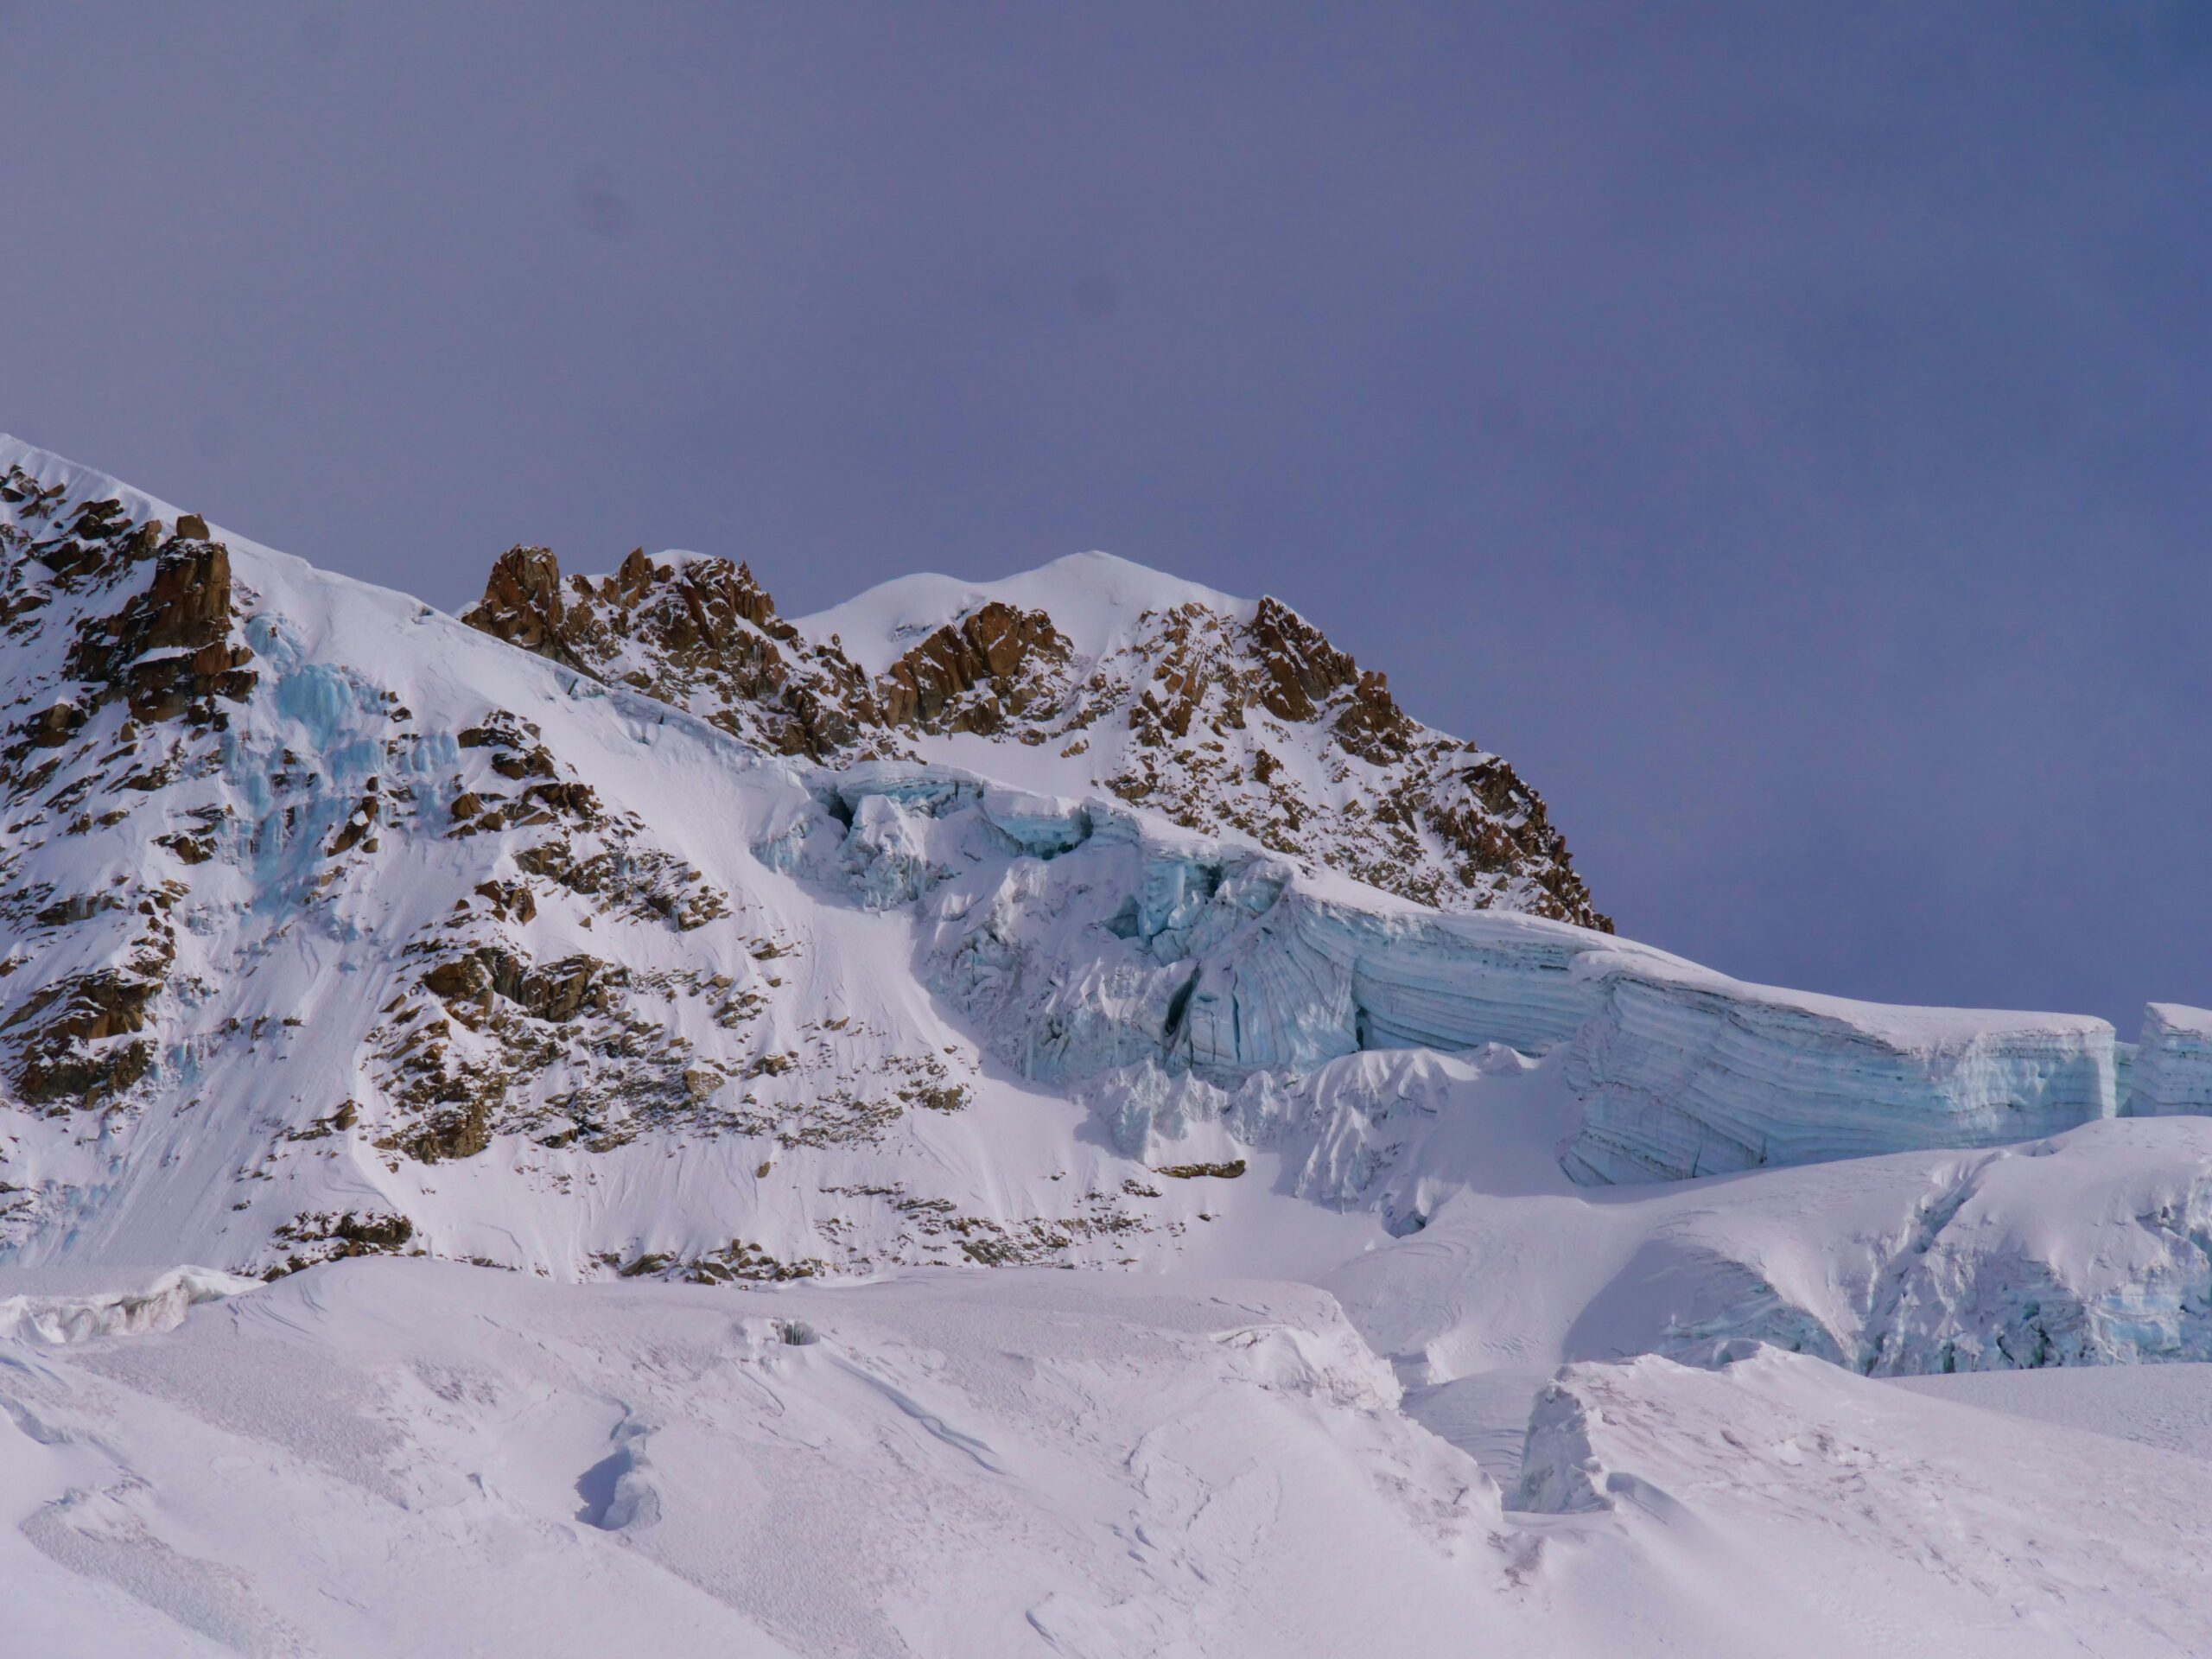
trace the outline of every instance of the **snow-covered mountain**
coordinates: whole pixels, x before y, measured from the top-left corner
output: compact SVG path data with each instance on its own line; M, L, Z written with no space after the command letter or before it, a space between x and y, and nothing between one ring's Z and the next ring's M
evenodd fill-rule
M1529 1100L1512 1122L1554 1189L2025 1141L2115 1115L2131 1052L2095 1019L1879 1007L1750 986L1562 919L1597 918L1536 798L1503 761L1418 726L1302 620L1093 554L985 587L913 577L788 623L743 567L702 556L630 556L613 577L563 579L543 549L509 551L466 618L321 572L41 451L0 452L9 675L0 1001L6 1246L22 1262L189 1259L257 1275L365 1250L416 1250L575 1277L620 1271L767 1279L930 1262L1166 1262L1286 1229L1322 1259L1418 1230L1492 1157L1447 1151L1491 1096ZM2141 1067L2158 1103L2185 1105L2205 1058L2185 1011L2161 1006Z
M385 1503L448 1511L465 1546L531 1560L614 1535L644 1553L593 1566L606 1596L660 1583L676 1650L846 1652L938 1651L982 1587L867 1521L868 1442L908 1471L898 1503L958 1509L969 1545L1020 1561L987 1651L1169 1652L1224 1573L1242 1587L1192 1651L1285 1650L1273 1618L1344 1619L1407 1647L1465 1628L1552 1652L1631 1639L1643 1615L1599 1586L1643 1584L1704 1651L1755 1652L1738 1618L1656 1564L1687 1548L1723 1580L1772 1568L1778 1618L1824 1605L1817 1530L1787 1528L1834 1497L1802 1452L1892 1433L1916 1460L1881 1472L1888 1501L1929 1503L1947 1436L2003 1433L1865 1379L2212 1357L2212 1014L2154 1004L2138 1046L2085 1016L1881 1007L1746 983L1611 934L1536 795L1502 759L1421 726L1304 619L1091 553L990 584L915 576L788 621L742 564L638 551L608 577L563 576L545 549L512 550L464 618L322 571L47 453L0 445L0 1339L32 1353L0 1396L36 1449L8 1444L33 1555L111 1584L204 1640L258 1650L423 1642L268 1578L285 1521L214 1522L190 1459L256 1459L264 1517L373 1496L332 1548L412 1576ZM836 1549L877 1553L886 1584L823 1610L728 1556L698 1483L709 1467ZM2202 1588L2186 1560L2155 1554L2115 1602L2034 1600L2054 1650L2188 1651L2169 1614ZM239 1377L291 1363L378 1423L377 1454L224 1418ZM1417 1598L1304 1595L1332 1539L1283 1516L1282 1460L1314 1464L1299 1499L1351 1516L1350 1571L1421 1556ZM1885 1616L1967 1618L2038 1510L1994 1471L1959 1576ZM1637 1495L1719 1477L1671 1437L1758 1423L1757 1489L1669 1510ZM463 1331L542 1323L569 1332L562 1354L470 1352ZM1911 1527L1853 1533L1867 1573L1917 1559ZM600 1588L528 1612L593 1630ZM623 1375L627 1344L672 1357Z

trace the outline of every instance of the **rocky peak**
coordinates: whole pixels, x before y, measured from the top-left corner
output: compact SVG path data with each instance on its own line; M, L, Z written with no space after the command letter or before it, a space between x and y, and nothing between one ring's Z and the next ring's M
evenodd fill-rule
M1069 792L1103 789L1195 830L1238 832L1421 901L1458 910L1503 906L1605 929L1537 794L1501 758L1421 726L1396 704L1382 673L1363 669L1298 613L1271 596L1247 607L1179 583L1134 613L1100 649L1086 654L1053 611L1084 612L1082 594L970 595L935 624L901 622L899 637L917 639L871 675L830 627L802 628L780 617L749 567L719 558L630 553L611 576L563 578L551 552L517 547L496 563L483 601L462 620L521 647L684 708L771 751L833 763L930 757L934 741L965 734L1050 749L1066 766ZM1107 560L1117 577L1141 569Z
M484 600L461 617L471 626L603 681L624 685L690 710L772 752L824 758L852 744L860 723L875 721L863 676L833 647L811 647L774 613L772 601L746 565L715 557L689 557L662 563L633 549L613 574L595 580L576 574L563 582L555 555L543 548L516 547L495 563Z
M550 655L549 646L557 647L563 635L564 611L557 560L549 549L517 544L500 556L493 567L483 601L462 618L472 626L525 650Z

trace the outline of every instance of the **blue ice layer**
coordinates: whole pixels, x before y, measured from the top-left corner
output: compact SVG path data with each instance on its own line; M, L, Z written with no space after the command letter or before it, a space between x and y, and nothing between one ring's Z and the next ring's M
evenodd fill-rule
M2038 1137L2115 1111L2116 1050L2110 1026L2088 1018L1888 1009L1742 985L1662 953L1568 925L1511 913L1441 914L1312 874L1286 858L1196 838L1170 840L1119 808L1021 795L940 767L876 765L837 774L822 797L845 825L839 854L843 879L874 908L922 900L924 977L982 1027L995 1051L1030 1077L1063 1086L1144 1060L1231 1084L1258 1071L1300 1076L1362 1049L1472 1050L1494 1042L1529 1055L1558 1049L1583 1121L1560 1154L1567 1172L1586 1184L1664 1179L1914 1148L1983 1146Z

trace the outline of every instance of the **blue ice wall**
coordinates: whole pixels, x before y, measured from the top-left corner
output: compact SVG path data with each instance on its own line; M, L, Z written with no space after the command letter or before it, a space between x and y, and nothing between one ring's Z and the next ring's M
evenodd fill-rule
M1302 1075L1359 1050L1508 1048L1556 1057L1583 1115L1560 1159L1577 1180L1592 1183L1666 1179L1916 1148L1985 1146L2042 1136L2115 1111L2115 1046L2110 1026L2085 1017L1890 1008L1745 985L1665 954L1564 925L1515 914L1446 915L1376 894L1261 850L1171 836L1118 808L1026 796L938 768L869 766L837 778L842 878L871 906L919 902L924 977L980 1026L995 1051L1028 1076L1062 1086L1142 1061L1230 1084L1259 1071ZM2175 1065L2196 1064L2177 1039Z

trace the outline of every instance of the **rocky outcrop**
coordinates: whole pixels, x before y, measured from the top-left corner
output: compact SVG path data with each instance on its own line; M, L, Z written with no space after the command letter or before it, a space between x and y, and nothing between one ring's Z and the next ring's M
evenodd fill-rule
M1321 704L1336 690L1357 683L1360 672L1351 657L1333 648L1320 632L1274 598L1262 596L1249 629L1251 639L1266 677L1260 700L1269 710L1286 721L1306 721L1315 718Z
M1070 645L1043 611L1025 611L993 601L956 623L941 627L899 659L883 677L875 705L887 725L939 732L995 733L1050 699L1055 688L1035 671L1066 662Z
M251 650L234 635L236 602L228 550L196 514L176 515L176 531L115 495L41 483L18 465L0 477L0 630L19 709L0 753L0 797L10 807L9 836L0 839L0 920L13 935L3 968L16 990L0 1020L5 1096L52 1112L121 1105L157 1072L162 1046L157 1028L178 950L168 910L183 889L157 874L175 848L202 843L175 831L154 800L181 772L212 766L216 737L257 684ZM32 861L51 838L118 830L149 807L146 832L92 891L55 891Z
M1397 706L1382 673L1363 670L1289 608L1263 597L1248 624L1195 603L1154 614L1139 637L1102 666L1109 681L1137 687L1127 715L1131 742L1103 783L1117 795L1195 830L1236 829L1271 849L1329 865L1371 885L1446 910L1512 909L1611 931L1571 863L1565 839L1549 823L1542 799L1499 757L1422 726ZM1322 775L1288 765L1282 756L1301 748L1313 754Z
M588 1007L600 1007L604 1002L596 982L607 965L587 955L572 956L540 971L509 950L485 944L471 953L437 964L423 976L423 986L444 1002L449 1013L465 1023L476 1024L491 1013L493 995L500 996L532 1017L562 1025L574 1020Z
M63 700L29 717L19 729L31 747L43 748L58 747L67 743L85 725L86 713L73 700Z
M129 1089L149 1072L154 1056L151 1041L125 1036L144 1030L148 1007L161 983L112 971L82 976L54 988L50 1003L35 998L16 1014L34 1020L30 1036L20 1044L13 1082L23 1099L33 1103L93 1106ZM51 1007L49 1018L36 1018Z
M564 611L557 561L547 548L517 545L500 556L494 563L482 602L463 616L473 626L526 650L571 661L563 637Z
M176 537L161 546L150 584L118 613L82 623L67 667L73 678L99 685L98 702L125 697L134 718L152 722L171 719L199 707L201 723L213 718L212 698L243 702L255 684L250 647L232 641L231 570L228 550L222 543Z
M822 758L852 745L862 726L877 723L863 675L836 652L811 649L774 614L772 601L746 565L713 557L658 563L634 550L613 575L596 581L577 575L563 581L553 553L542 548L516 546L496 561L483 601L461 619L485 632L611 683L620 683L694 711L772 752Z

